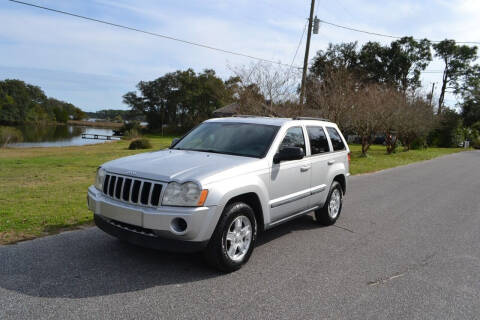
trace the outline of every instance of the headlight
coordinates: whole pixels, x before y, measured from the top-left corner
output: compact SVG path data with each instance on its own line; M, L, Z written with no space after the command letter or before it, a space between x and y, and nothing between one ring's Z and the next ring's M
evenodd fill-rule
M162 201L162 205L173 206L184 206L189 207L202 206L204 203L208 194L208 190L201 190L199 186L195 183L191 182L187 182L182 184L176 182L172 182L167 185Z
M106 173L106 172L103 168L99 167L97 170L97 172L95 182L95 186L98 190L102 191L103 189L103 183L105 179Z

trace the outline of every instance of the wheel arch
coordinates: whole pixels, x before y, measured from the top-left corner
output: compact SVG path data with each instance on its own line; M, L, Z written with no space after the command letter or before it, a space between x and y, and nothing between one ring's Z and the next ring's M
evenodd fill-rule
M332 184L333 182L333 181L337 181L341 186L343 194L345 195L346 191L346 178L344 174L337 174L333 179Z
M263 212L262 204L258 195L254 192L249 192L237 195L229 199L226 204L225 207L232 203L237 202L241 202L245 203L250 206L253 210L257 221L257 231L263 231L265 227L264 217Z

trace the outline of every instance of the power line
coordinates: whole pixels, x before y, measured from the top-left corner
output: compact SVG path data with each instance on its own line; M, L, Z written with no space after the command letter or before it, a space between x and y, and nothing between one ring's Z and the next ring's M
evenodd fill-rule
M368 31L355 28L341 25L323 20L324 19L319 20L325 24L344 29L356 32L383 37L385 37L395 39L400 39L403 37L391 35ZM480 45L480 42L476 41L456 41L456 43L463 44L475 44ZM431 40L430 42L438 43L442 41L436 40ZM417 39L415 40L419 40L421 39Z
M291 68L293 65L286 64L281 62L257 57L247 54L237 52L225 49L219 48L204 44L196 42L185 40L178 38L166 35L143 30L136 28L118 24L106 21L88 17L72 13L38 5L16 0L8 0L8 1L32 7L66 15L71 16L78 18L95 22L108 25L133 31L153 36L175 41L207 49L213 50L224 53L248 58L256 60L284 66ZM301 69L298 65L294 67Z
M298 53L298 52L303 40L303 38L305 34L306 28L307 30L308 21L305 22L305 23L301 37L295 52L293 59L292 58L291 66L293 66L295 60Z

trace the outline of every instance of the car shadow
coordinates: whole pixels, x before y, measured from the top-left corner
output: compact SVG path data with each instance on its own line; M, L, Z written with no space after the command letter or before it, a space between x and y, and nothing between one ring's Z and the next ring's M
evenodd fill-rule
M90 228L86 230L67 232L58 235L0 247L0 287L31 296L53 298L84 298L136 291L161 286L193 282L226 275L206 265L200 254L186 254L163 252L136 246L122 242L102 232L96 228ZM320 228L311 216L303 216L260 234L256 246L262 246L272 242L276 239L294 231Z

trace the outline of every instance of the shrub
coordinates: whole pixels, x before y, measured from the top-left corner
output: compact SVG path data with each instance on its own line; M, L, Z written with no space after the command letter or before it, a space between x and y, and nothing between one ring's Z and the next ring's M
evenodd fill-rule
M422 149L426 149L427 147L427 145L426 138L422 137L417 137L411 144L411 149L416 150Z
M3 126L1 127L0 128L0 146L6 147L8 143L20 142L23 141L23 136L21 131L13 127L9 127Z
M147 138L139 138L141 139L136 139L131 142L129 146L130 151L131 150L142 149L148 149L152 148L152 146L150 142Z
M462 140L459 136L458 131L461 127L461 120L459 115L455 111L450 109L446 109L440 117L439 122L437 126L429 135L428 140L428 144L439 147L458 147L459 142Z
M478 137L472 141L472 147L476 149L480 149L480 137Z

